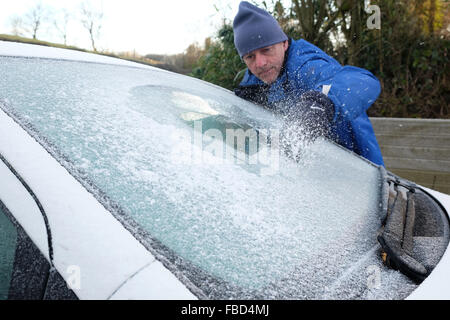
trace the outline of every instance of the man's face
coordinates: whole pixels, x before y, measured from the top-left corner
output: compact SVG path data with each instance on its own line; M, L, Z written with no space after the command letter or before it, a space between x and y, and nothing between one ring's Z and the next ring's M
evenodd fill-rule
M243 56L243 59L250 71L258 78L267 84L271 84L277 79L279 75L284 62L285 53L288 48L288 41L284 41L270 46L255 50Z

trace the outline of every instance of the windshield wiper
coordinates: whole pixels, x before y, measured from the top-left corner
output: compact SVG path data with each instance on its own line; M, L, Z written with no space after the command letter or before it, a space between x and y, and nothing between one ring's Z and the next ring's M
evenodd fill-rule
M413 258L413 236L416 214L414 201L415 193L415 188L399 181L399 180L387 178L385 182L387 185L387 214L381 230L377 238L382 248L382 258L386 265L403 273L418 283L422 282L428 275L428 271L422 263Z

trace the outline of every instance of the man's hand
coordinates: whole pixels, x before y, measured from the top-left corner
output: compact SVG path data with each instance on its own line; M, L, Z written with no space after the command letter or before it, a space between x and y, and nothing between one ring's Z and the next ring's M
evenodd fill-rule
M284 127L281 132L281 145L287 156L299 162L303 152L309 143L313 142L319 137L331 137L331 127L334 115L334 106L332 102L327 96L322 93L314 91L309 91L301 95L297 101L286 106L283 112L285 118Z
M320 92L316 91L308 91L301 95L298 101L290 105L286 112L286 117L289 123L303 128L308 136L313 140L320 136L329 136L330 130L334 116L335 109L332 101L327 96Z
M262 84L264 85L259 85L241 86L237 88L234 89L235 94L241 98L251 101L262 106L267 107L268 103L267 102L267 93L269 89L268 85Z

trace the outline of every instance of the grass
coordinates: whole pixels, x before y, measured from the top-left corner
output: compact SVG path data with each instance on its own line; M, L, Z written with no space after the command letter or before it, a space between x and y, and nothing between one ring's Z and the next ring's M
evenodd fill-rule
M104 51L105 52L96 52L80 48L73 46L68 46L63 44L55 43L33 39L19 36L4 34L0 34L0 40L5 41L24 43L39 45L44 46L60 48L79 51L90 53L98 54L121 59L151 66L156 67L163 69L180 73L185 73L177 70L175 66L168 65L161 62L143 57L130 57L126 55L116 54L116 53Z
M4 34L0 34L0 40L7 41L25 43L40 45L45 46L61 48L74 50L86 52L90 52L89 51L73 46L69 46L61 44L43 41L35 39L27 38L19 36Z

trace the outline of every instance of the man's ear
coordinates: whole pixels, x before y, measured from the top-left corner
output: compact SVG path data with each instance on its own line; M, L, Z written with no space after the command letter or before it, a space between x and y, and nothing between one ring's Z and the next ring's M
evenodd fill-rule
M288 48L289 46L289 42L290 41L286 40L283 42L283 47L285 52Z

